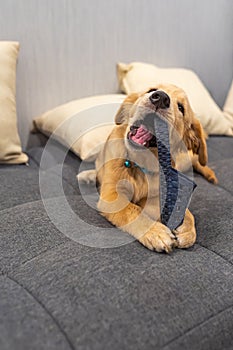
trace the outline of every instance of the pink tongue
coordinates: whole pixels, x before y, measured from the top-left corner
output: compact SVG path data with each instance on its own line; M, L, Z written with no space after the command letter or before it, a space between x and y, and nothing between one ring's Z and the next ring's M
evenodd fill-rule
M142 125L137 129L137 131L135 135L132 135L131 139L136 143L143 145L146 142L150 141L152 139L153 135Z

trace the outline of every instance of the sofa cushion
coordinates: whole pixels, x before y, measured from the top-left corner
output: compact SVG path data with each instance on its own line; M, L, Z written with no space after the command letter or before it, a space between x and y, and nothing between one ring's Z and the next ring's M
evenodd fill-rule
M22 286L16 281L4 276L0 276L0 288L1 292L0 305L0 348L3 350L12 350L16 348L20 350L27 349L41 350L41 348L55 350L67 350L71 346L56 321L41 303Z
M229 137L217 136L212 136L207 139L208 153L209 162L212 162L216 160L227 160L233 157L233 138ZM229 160L225 163L229 164Z
M221 332L211 333L219 314L226 321L228 330L232 320L228 313L233 303L232 287L233 279L233 266L217 255L197 245L192 250L176 250L173 255L158 254L151 252L136 242L113 249L99 249L83 246L77 243L70 241L40 255L11 271L9 275L28 290L35 298L41 302L61 326L75 349L135 349L161 349L165 346L171 350L174 342L199 328L199 332L203 337L197 337L194 344L192 338L185 337L187 349L200 349L209 332L212 334L211 344L233 344L231 335L224 332L220 324ZM206 329L207 335L203 334Z
M0 180L1 184L0 189L0 210L35 201L41 199L39 179L39 170L33 167L24 165L16 165L6 166L2 165L0 168ZM57 188L56 184L59 180L60 174L58 166L55 166L45 173L50 181L46 183L46 187L49 182L49 189L45 187L43 192L47 192L49 194L44 196L57 197ZM78 190L78 186L75 186L75 176L76 172L72 170L72 168L65 166L64 172L73 173L73 185L66 180L65 176L62 177L63 189L65 194L73 194ZM57 182L53 180L57 178Z
M33 120L35 129L40 131L46 135L60 142L64 145L69 147L72 151L82 159L86 161L91 161L95 160L97 155L108 136L114 124L114 117L125 97L124 95L119 94L107 95L103 95L93 96L68 102L44 113Z
M1 242L0 249L0 271L5 273L18 265L22 264L40 254L66 241L66 237L54 226L45 210L42 200L37 200L0 211L0 238Z
M227 95L227 97L223 107L223 111L225 116L229 121L231 123L233 123L233 80L232 82L229 91Z
M17 126L16 99L15 101L16 89L16 65L19 47L19 43L17 42L0 41L0 163L26 163L28 159L27 155L22 152L20 140L18 133Z
M119 85L122 91L127 93L127 94L140 91L144 91L161 83L167 83L176 85L182 88L187 94L192 107L198 119L199 119L207 134L233 135L233 119L226 118L224 114L217 105L197 75L192 70L177 68L161 68L154 65L140 62L134 62L129 64L119 63L118 66L118 77Z

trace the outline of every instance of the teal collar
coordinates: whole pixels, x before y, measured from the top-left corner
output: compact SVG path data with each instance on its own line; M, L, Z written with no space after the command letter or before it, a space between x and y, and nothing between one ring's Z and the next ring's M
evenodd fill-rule
M127 168L137 168L139 169L145 174L153 175L155 173L152 171L150 171L147 169L138 165L137 163L133 162L129 161L131 160L126 159L124 163L124 166Z

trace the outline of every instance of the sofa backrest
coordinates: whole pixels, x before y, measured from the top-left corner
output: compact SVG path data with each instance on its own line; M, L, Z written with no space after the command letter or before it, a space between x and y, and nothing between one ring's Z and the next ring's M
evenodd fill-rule
M200 77L219 105L223 105L232 78L233 62L233 47L232 43L233 23L233 1L225 0L95 0L51 0L47 1L31 0L0 0L0 40L18 40L21 45L18 64L17 77L17 104L20 135L25 148L27 143L31 121L34 117L51 108L70 100L90 95L117 92L116 63L120 61L126 62L137 61L152 63L162 67L184 67L193 69Z

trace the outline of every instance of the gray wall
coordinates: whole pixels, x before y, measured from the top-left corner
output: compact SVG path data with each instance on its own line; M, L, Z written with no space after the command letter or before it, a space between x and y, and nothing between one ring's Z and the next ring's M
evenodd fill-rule
M85 0L0 0L0 40L18 40L21 44L21 48L18 66L17 97L19 125L20 134L25 147L27 143L29 126L33 117L50 108L69 100L94 94L109 93L118 91L115 66L118 61L128 62L138 60L154 63L161 66L168 67L175 66L191 68L198 73L219 105L223 104L232 78L233 64L233 0Z

